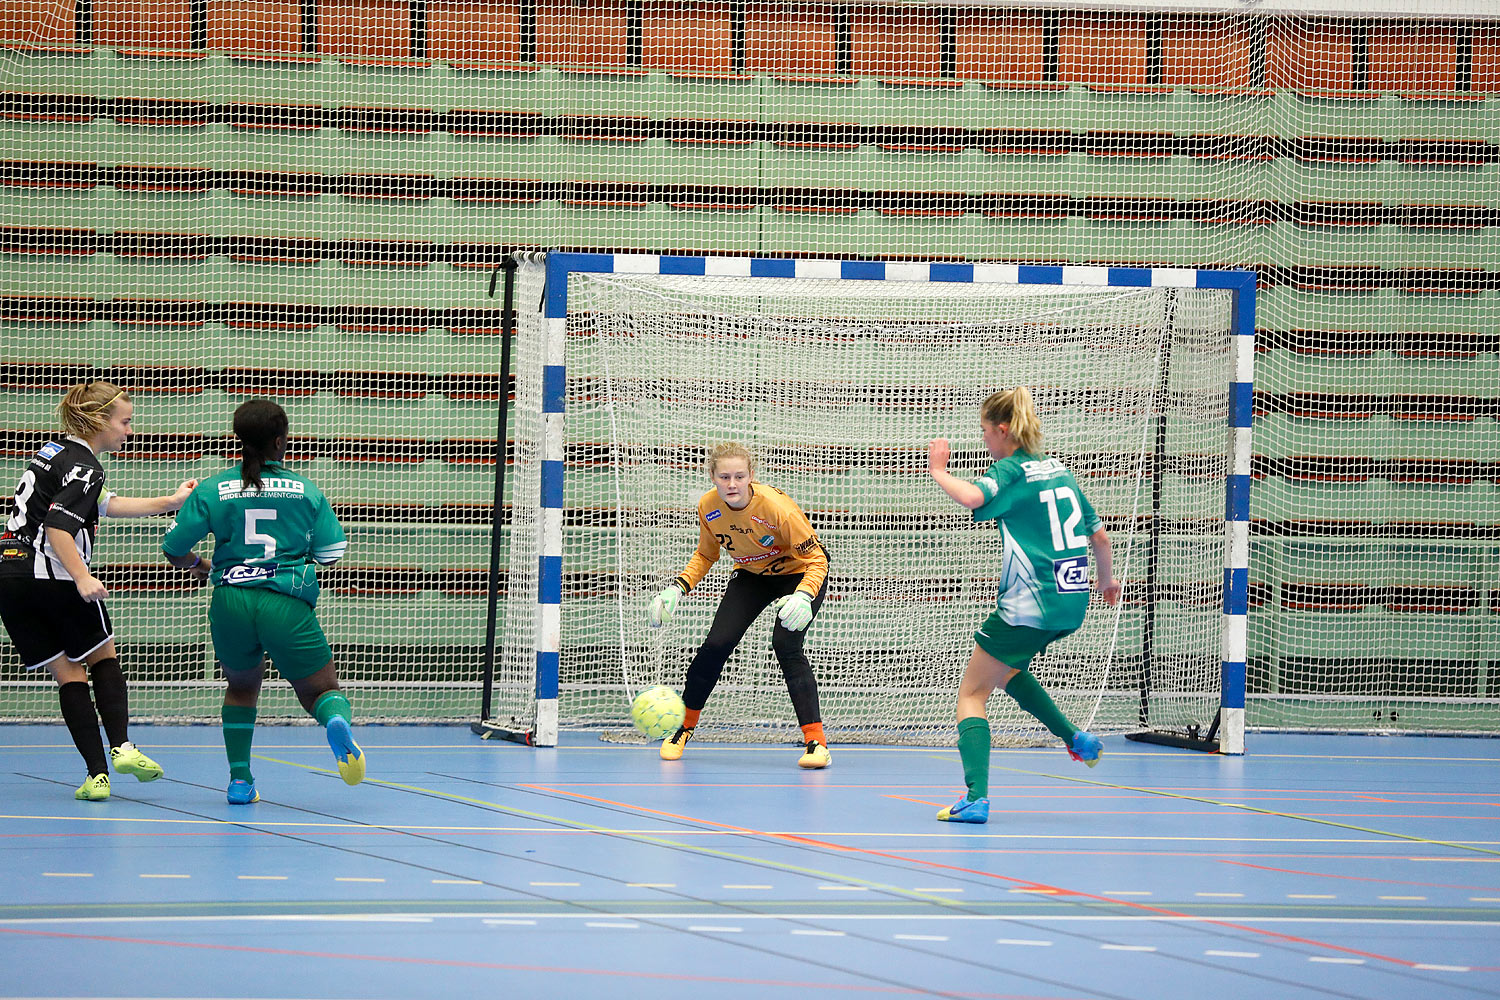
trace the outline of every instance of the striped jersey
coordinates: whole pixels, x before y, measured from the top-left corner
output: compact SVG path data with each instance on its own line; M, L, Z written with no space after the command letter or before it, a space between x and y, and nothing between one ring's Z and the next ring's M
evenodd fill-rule
M751 482L751 501L739 511L724 503L716 490L708 490L697 504L700 532L698 547L677 582L686 594L698 584L724 552L732 558L736 568L763 575L778 576L804 574L798 588L815 598L829 570L827 555L807 516L789 496L777 488L758 482Z
M45 528L59 528L71 535L86 566L90 563L99 516L106 510L112 494L104 489L105 470L85 440L69 435L48 441L33 457L21 477L12 498L4 532L0 536L0 573L9 576L29 576L38 579L73 580L47 541Z
M199 541L211 533L215 539L211 578L214 584L272 589L315 605L319 591L315 564L329 565L345 555L346 537L327 500L315 484L279 463L267 463L262 472L262 489L244 485L239 464L218 475L201 481L177 514L175 522L161 543L164 553L175 558L186 556Z
M998 520L1004 539L1004 553L997 604L1000 617L1011 625L1053 630L1075 629L1082 624L1090 598L1089 537L1103 524L1071 474L1060 460L1018 451L993 463L976 483L985 499L973 512L975 522Z

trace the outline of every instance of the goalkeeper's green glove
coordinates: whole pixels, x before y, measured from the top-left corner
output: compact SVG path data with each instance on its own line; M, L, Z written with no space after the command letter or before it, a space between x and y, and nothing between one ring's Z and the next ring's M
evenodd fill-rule
M774 606L778 609L778 617L781 624L790 631L800 631L808 626L813 617L812 600L806 593L799 590L788 596L778 599Z
M659 627L671 618L678 600L683 594L681 588L674 583L659 593L650 603L649 614L652 627Z

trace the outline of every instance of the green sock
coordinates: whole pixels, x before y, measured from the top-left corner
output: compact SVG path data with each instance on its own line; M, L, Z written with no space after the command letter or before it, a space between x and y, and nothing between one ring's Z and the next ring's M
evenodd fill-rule
M221 709L223 736L232 780L242 780L253 783L253 775L250 768L251 749L257 713L256 706L237 706L225 704Z
M988 795L988 781L991 744L991 730L987 719L983 717L968 717L959 721L957 745L961 758L969 801L975 801Z
M1071 747L1074 735L1080 730L1071 724L1028 670L1019 670L1006 685L1005 690L1021 708L1039 720L1051 732Z
M325 727L333 717L341 717L347 722L352 723L352 711L349 701L339 690L330 690L323 693L316 701L313 708L313 714L319 724Z

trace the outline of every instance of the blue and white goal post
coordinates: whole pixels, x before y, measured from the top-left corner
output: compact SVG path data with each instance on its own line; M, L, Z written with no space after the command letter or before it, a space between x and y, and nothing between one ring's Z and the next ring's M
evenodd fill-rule
M646 603L681 571L697 543L696 499L711 487L702 457L717 441L741 441L758 457L757 478L797 499L830 552L829 594L806 643L822 694L824 722L834 742L952 743L952 698L978 626L995 602L1000 533L975 526L925 475L929 439L954 439L953 472L977 477L989 460L978 441L978 404L995 389L1029 385L1043 417L1044 446L1067 463L1109 529L1126 595L1118 609L1096 600L1082 629L1051 647L1031 667L1070 719L1097 732L1210 729L1222 754L1243 754L1256 275L1239 271L553 252L524 258L517 274L513 479L502 646L495 677L496 714L528 722L536 745L555 745L559 729L625 726L632 694L656 682L679 688L689 658L706 633L727 572L713 569L661 630L646 627ZM713 696L705 738L783 740L794 723L762 621L744 638ZM996 725L1019 742L1051 740L1029 717L1005 718L1008 699L995 699Z

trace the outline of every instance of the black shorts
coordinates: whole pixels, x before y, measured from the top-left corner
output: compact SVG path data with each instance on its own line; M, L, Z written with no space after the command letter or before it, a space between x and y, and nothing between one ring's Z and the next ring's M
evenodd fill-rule
M113 638L112 625L103 601L90 603L81 599L72 581L39 580L31 577L0 575L0 618L27 670L37 669L60 655L78 663Z

